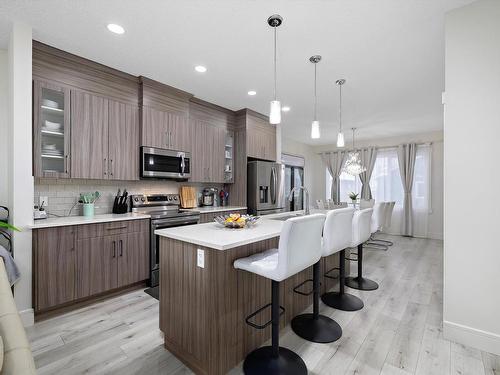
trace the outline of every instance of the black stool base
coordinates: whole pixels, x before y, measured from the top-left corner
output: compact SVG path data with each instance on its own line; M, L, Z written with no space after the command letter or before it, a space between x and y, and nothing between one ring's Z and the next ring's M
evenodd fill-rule
M375 282L369 279L356 277L347 277L345 280L345 285L351 288L360 290L369 291L378 289L378 284Z
M342 335L342 330L339 324L332 319L323 315L319 315L317 319L314 319L314 315L311 313L299 315L291 320L291 328L300 337L308 341L319 343L329 343L338 340Z
M337 292L330 292L322 295L321 298L324 304L335 309L343 311L356 311L361 310L364 306L363 301L357 297L353 295L345 293L341 294Z
M279 347L279 356L274 358L273 353L272 346L266 346L257 349L247 355L243 364L243 370L246 375L298 375L307 375L307 368L303 360L295 353L287 348Z

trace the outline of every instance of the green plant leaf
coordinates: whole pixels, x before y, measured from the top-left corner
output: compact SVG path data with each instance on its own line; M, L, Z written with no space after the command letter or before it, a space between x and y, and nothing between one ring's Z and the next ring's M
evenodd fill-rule
M5 228L16 231L20 232L20 229L19 229L14 226L4 222L0 221L0 228Z

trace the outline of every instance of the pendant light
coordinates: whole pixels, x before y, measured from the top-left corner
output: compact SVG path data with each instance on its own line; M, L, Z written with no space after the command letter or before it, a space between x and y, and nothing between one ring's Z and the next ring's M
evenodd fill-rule
M356 128L352 128L352 150L349 154L344 166L343 171L351 175L356 176L366 171L366 167L363 166L360 159L359 152L356 151L355 146L355 132Z
M277 32L277 28L282 24L283 18L279 15L276 14L269 17L267 21L269 25L274 29L274 95L273 99L270 103L270 109L269 120L270 124L280 124L281 120L281 103L277 99L276 89L277 85Z
M344 135L342 129L342 86L345 84L346 80L344 79L340 79L336 81L336 83L339 87L339 132L337 136L337 147L340 148L344 147L345 145Z
M310 57L310 62L314 64L314 113L313 120L311 126L311 138L314 139L319 139L320 137L320 125L318 120L317 119L317 63L322 60L320 55L315 55Z

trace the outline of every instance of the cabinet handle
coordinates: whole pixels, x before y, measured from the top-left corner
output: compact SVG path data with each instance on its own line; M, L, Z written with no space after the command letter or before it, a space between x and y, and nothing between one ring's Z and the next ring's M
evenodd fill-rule
M103 167L104 172L104 176L108 175L107 174L107 160L108 159L104 158Z
M169 142L170 144L169 136L169 132L167 131L165 132L166 140L166 147L169 148Z
M123 226L118 227L106 228L106 230L114 230L121 229L125 229L128 227L125 225Z
M110 169L110 175L113 176L113 170L114 172L113 163L113 159L110 159L110 166L111 164Z
M123 240L118 241L120 242L120 257L124 256L123 255Z
M65 173L67 174L68 172L68 155L65 155L64 164Z
M116 241L114 241L112 242L113 246L113 250L112 257L115 258L116 256Z
M169 133L169 147L172 148L172 134L170 130Z

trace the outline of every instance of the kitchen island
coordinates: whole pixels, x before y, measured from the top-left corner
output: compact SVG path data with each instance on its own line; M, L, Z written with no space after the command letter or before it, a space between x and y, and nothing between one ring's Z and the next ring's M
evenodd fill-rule
M271 280L234 268L233 263L236 259L277 247L285 213L260 219L256 226L240 229L227 229L215 223L208 223L154 231L160 238L160 329L164 333L165 347L198 374L224 374L244 359L247 354L270 338L271 326L261 330L254 329L245 323L245 318L253 312L271 301ZM312 295L306 296L294 292L293 288L312 277L312 267L280 283L281 304L286 310L281 319L281 327L312 304ZM321 265L322 273L338 265L338 256L334 255L322 260ZM270 319L270 308L256 316L256 322L262 324ZM322 282L322 293L337 284L335 280L324 278ZM311 283L306 283L300 290L307 293L310 289Z

